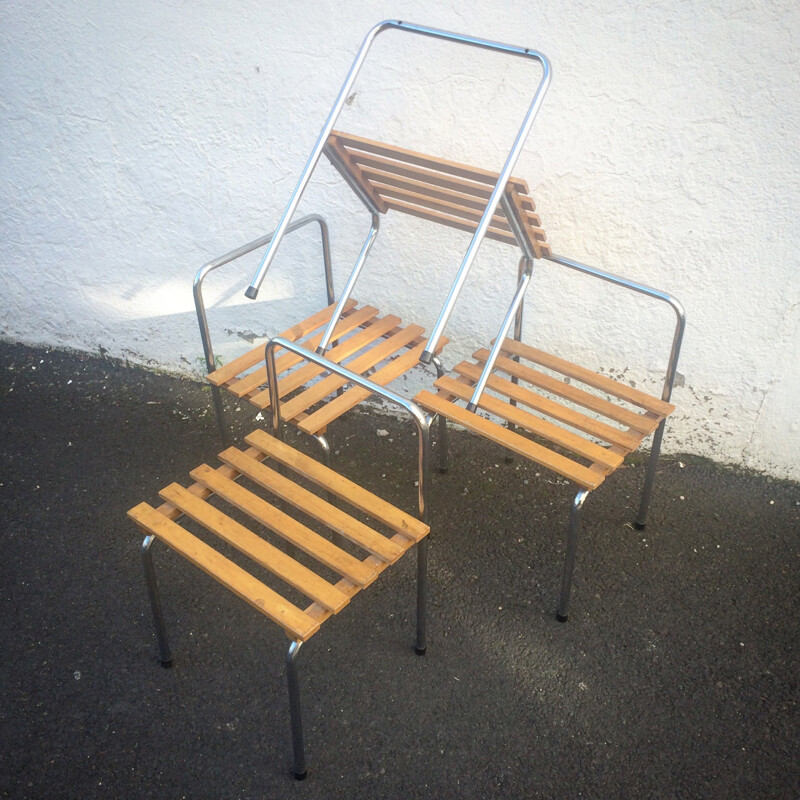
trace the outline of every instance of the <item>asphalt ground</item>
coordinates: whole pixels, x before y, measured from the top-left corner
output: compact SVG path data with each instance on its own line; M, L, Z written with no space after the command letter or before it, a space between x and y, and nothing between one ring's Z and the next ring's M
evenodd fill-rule
M423 658L413 654L415 557L411 553L386 572L303 647L299 662L309 776L294 782L283 659L288 641L276 626L163 546L155 554L175 666L160 668L139 554L140 537L125 511L173 480L188 484L188 471L221 449L208 390L198 384L82 355L0 343L0 482L2 702L0 706L0 798L791 798L799 796L798 662L800 487L686 457L662 458L648 526L642 533L630 526L643 477L643 460L616 472L586 503L568 624L554 619L572 488L526 462L505 463L502 451L461 431L452 433L450 471L433 477L428 651ZM344 473L406 508L414 508L415 444L410 424L373 411L351 413L330 430L337 465ZM260 424L245 407L229 413L238 435ZM292 444L311 453L306 441L293 435Z

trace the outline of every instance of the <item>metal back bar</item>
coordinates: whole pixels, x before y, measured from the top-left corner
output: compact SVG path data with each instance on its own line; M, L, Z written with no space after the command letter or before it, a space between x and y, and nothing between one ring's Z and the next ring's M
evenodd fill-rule
M518 312L522 303L532 275L532 259L525 257L525 266L512 301L480 377L475 387L470 401L467 406L468 411L477 412L479 401L494 367L496 361L502 349L504 341L512 325L518 317Z
M550 80L550 62L540 53L533 50L395 20L387 20L376 25L365 37L299 179L267 250L245 294L249 299L255 299L265 276L272 262L321 155L330 134L375 38L385 30L394 29L536 60L541 64L543 71L542 79L493 192L460 269L455 282L426 349L421 358L426 363L430 362L443 330L478 247L487 230L502 193L530 129Z
M320 367L345 379L351 383L382 397L391 403L399 406L407 412L415 422L419 436L419 449L418 456L419 474L418 497L419 518L427 524L429 520L429 509L427 501L428 488L430 481L430 428L431 420L416 403L358 374L339 364L328 361L322 356L304 349L301 345L281 337L275 337L265 345L265 354L272 411L273 432L276 437L280 434L281 424L277 374L275 363L275 350L279 348L287 350Z
M213 372L216 367L202 289L204 280L210 272L270 243L276 233L273 232L260 237L205 264L197 272L194 280L193 291L195 305L208 373ZM326 221L319 214L306 215L289 226L285 232L289 233L316 221L320 226L324 265L327 301L329 306L335 301L331 263L329 230Z
M316 351L319 355L323 355L328 347L336 325L337 325L344 308L351 295L356 282L379 231L380 221L380 214L373 211L371 228L365 240L360 253L341 295Z
M666 402L670 401L677 370L677 365L686 324L685 312L680 302L675 298L667 293L648 286L598 269L559 255L544 255L545 259L564 266L666 303L671 306L676 315L676 324L673 339L662 395L662 399Z

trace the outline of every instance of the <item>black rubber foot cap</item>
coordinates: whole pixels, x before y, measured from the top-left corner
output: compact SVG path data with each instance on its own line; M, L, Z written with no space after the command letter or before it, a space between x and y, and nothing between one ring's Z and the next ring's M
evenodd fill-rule
M307 776L307 771L304 771L301 773L294 772L294 776L296 780L301 781L305 780Z
M161 666L166 669L171 669L173 666L173 661L171 658L170 660L164 661L160 661Z
M636 521L634 521L633 525L636 530L641 531L645 529L646 527L646 523L640 523Z
M449 468L447 467L439 467L439 470L438 470L440 474L447 474L449 470Z
M557 612L556 617L557 621L561 623L566 623L568 620L568 615L563 615Z
M414 651L415 649L415 653L419 656L421 656L425 655L426 651L426 647L420 648L419 648L415 646Z

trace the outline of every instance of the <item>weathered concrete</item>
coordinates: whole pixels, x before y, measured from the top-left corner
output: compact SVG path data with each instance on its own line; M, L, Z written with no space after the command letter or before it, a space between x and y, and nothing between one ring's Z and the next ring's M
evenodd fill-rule
M616 472L587 502L570 622L560 626L553 617L570 489L523 463L505 464L500 451L464 434L453 435L451 471L434 479L429 649L425 659L412 654L414 558L406 558L303 648L301 675L306 714L309 778L303 785L293 783L282 659L287 640L258 614L162 547L156 558L176 666L168 672L158 666L135 532L124 511L171 481L186 481L188 470L220 449L208 393L199 385L91 358L0 343L0 532L1 550L0 798L190 797L195 798L314 798L793 797L799 781L798 664L800 486L728 471L695 459L664 458L658 477L649 528L641 534L629 526L643 472L637 465ZM408 427L390 418L357 412L332 429L337 464L344 472L402 504L413 504L413 441ZM232 410L238 432L254 426L249 412Z

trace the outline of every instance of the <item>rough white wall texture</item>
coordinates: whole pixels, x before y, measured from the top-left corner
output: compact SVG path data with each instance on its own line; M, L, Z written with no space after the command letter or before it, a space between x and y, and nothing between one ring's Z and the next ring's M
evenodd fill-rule
M675 399L680 409L664 443L667 450L692 452L800 479L800 294L798 197L800 10L795 0L710 2L593 0L530 3L517 0L354 2L327 1L125 2L0 2L0 164L2 301L0 335L23 342L74 347L179 371L200 371L201 349L191 302L191 276L203 262L274 227L364 34L381 18L398 18L541 49L553 61L553 84L516 171L530 182L555 251L670 291L685 304L689 322ZM538 76L529 64L397 33L381 35L339 126L447 157L499 169ZM542 264L531 294L525 336L593 366L656 388L668 352L671 314ZM431 327L467 242L467 235L389 214L356 296ZM250 303L241 294L255 265L253 259L208 283L219 354L228 359L252 338L277 332L322 301L321 263L313 230L291 236L261 290L265 303ZM495 333L517 269L512 249L486 244L448 329L450 365ZM365 213L329 167L321 168L300 209L323 212L331 220L336 280L341 286L369 224Z

